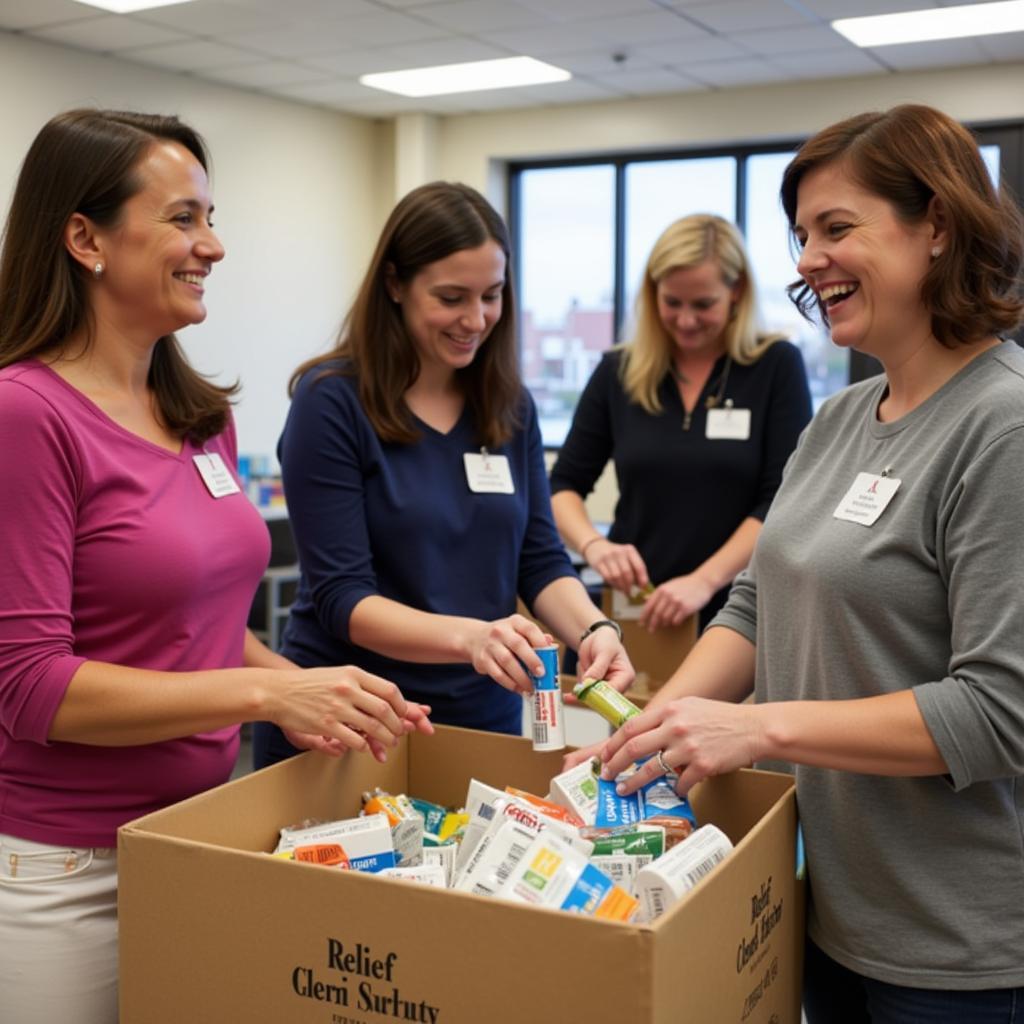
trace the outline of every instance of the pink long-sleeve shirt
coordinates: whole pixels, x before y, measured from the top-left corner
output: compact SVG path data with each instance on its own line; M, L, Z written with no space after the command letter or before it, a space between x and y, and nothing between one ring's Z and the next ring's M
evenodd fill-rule
M68 846L113 846L118 825L227 780L237 754L238 726L159 743L115 748L47 740L49 728L70 681L84 661L100 661L171 673L242 666L246 621L252 597L269 557L269 537L261 517L242 492L217 499L210 494L193 459L204 452L218 453L232 472L236 461L234 426L199 447L186 439L177 455L126 431L48 367L32 359L0 370L0 832L36 841Z

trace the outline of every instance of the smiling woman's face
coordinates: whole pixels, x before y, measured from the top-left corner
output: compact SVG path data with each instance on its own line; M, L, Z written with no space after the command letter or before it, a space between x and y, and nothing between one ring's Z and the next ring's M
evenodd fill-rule
M898 217L892 204L853 182L840 163L830 163L810 170L798 185L795 235L802 248L797 270L825 308L835 344L876 355L891 351L893 347L931 336L931 315L921 298L921 287L938 237L930 220L909 225Z

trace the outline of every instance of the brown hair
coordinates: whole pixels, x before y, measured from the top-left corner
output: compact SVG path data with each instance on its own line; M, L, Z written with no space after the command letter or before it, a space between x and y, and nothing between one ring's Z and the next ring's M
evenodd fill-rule
M79 108L53 117L37 134L22 165L4 230L0 258L0 367L49 352L58 352L72 334L85 327L89 339L93 330L88 294L90 275L66 250L63 233L70 217L78 212L104 228L116 224L124 203L143 187L135 168L156 140L174 141L187 149L207 171L210 159L200 135L175 117ZM200 442L222 431L228 422L229 400L238 386L217 387L191 368L173 333L157 340L147 380L170 431Z
M289 381L289 394L293 394L300 378L310 369L321 368L320 377L351 372L357 376L360 401L378 437L388 442L413 443L419 436L403 396L418 377L420 366L416 350L404 324L401 310L387 290L388 274L401 283L410 282L423 268L454 253L495 241L503 251L507 260L501 316L470 365L456 371L482 444L495 447L507 441L521 422L523 393L516 349L510 246L507 230L500 216L479 192L461 183L434 182L413 190L398 203L387 220L359 290L332 351L300 364Z
M783 339L781 334L759 334L756 290L742 236L734 225L718 216L710 214L694 214L675 221L666 228L656 241L648 258L642 283L636 298L633 337L623 348L624 355L619 367L624 387L631 400L653 415L663 411L657 391L670 366L672 345L659 316L657 292L660 281L675 270L700 266L708 261L715 261L725 285L730 288L741 286L730 318L723 331L722 340L726 353L739 364L750 365L757 361L774 342Z
M785 170L780 195L791 229L795 223L799 184L811 169L839 160L859 186L891 203L897 215L908 224L922 221L934 196L941 200L949 238L920 285L922 300L931 313L933 335L948 348L1011 331L1019 324L1022 312L1022 222L1020 210L1005 188L995 189L971 132L947 115L928 106L907 104L886 111L860 114L828 127L806 141ZM812 290L800 280L789 287L790 297L807 318L815 307L825 316Z

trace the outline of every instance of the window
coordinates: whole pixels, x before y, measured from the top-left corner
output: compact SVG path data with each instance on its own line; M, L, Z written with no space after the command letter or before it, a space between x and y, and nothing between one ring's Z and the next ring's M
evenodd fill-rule
M627 332L636 291L649 250L659 233L674 219L694 212L713 212L736 222L745 235L758 288L764 328L783 332L802 348L815 406L847 383L879 371L877 362L832 346L824 329L804 321L790 301L785 288L796 279L795 262L778 196L782 172L798 143L773 146L736 148L711 152L624 156L515 164L510 167L510 209L519 277L521 352L524 379L537 401L544 444L554 448L562 443L580 392L604 351ZM1024 125L978 128L983 157L994 179L1002 175L1017 195L1024 195Z

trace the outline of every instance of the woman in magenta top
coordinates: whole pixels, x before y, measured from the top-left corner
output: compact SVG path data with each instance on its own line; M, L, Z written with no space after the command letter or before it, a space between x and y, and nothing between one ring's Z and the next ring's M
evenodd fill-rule
M214 386L189 367L172 332L205 319L204 284L225 253L213 231L205 146L194 132L173 118L84 110L57 116L42 129L24 162L11 207L0 264L0 665L0 982L4 1019L24 1024L62 1020L99 1024L116 1021L116 830L123 822L227 780L236 758L239 721L271 718L299 745L337 754L348 748L371 749L379 758L405 729L430 729L421 707L406 704L395 685L354 668L300 669L264 648L245 628L252 595L268 560L268 532L234 479L236 441L228 402L234 389Z

